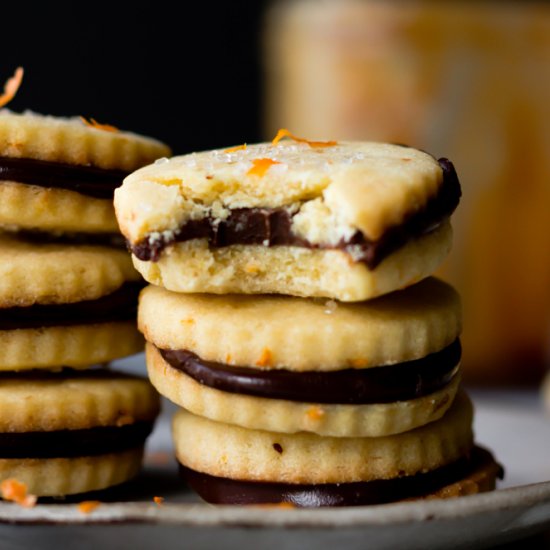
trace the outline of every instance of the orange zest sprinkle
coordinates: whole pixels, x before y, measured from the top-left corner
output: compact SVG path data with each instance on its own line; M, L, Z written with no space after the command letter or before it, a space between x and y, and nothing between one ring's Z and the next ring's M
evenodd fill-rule
M268 158L260 158L252 160L252 167L248 170L247 175L256 175L259 177L263 177L268 169L273 165L277 164L281 164L281 163L272 159Z
M165 499L163 498L165 497L158 496L154 496L153 499L154 503L159 507L163 505Z
M272 352L268 348L264 348L260 357L256 362L256 366L263 366L261 367L273 365L272 364L273 356L272 357Z
M90 500L88 501L83 501L78 504L78 511L83 514L89 514L101 505L101 501Z
M350 365L354 368L358 369L367 367L369 363L367 359L365 358L354 358L349 361Z
M307 415L309 419L314 420L319 420L324 416L325 412L321 407L317 406L313 406L309 408L308 408L306 412Z
M245 150L247 149L247 145L245 142L244 144L226 149L225 148L224 153L231 153L236 152L241 150Z
M100 130L111 132L118 132L118 128L112 125L98 123L95 119L91 118L89 120L84 117L80 117L81 120L86 126L94 128Z
M134 417L128 414L124 414L120 416L119 416L116 422L117 427L121 427L126 425L133 424L135 421Z
M13 76L7 80L4 86L4 91L2 95L0 95L0 108L8 104L15 96L21 84L23 77L24 73L24 69L18 66Z
M12 478L3 480L0 486L1 497L6 500L12 501L21 506L26 507L33 507L36 503L37 499L36 495L28 494L26 484Z
M232 357L230 354L227 354L225 359L225 363L228 364L230 364L231 363Z
M329 147L337 145L337 141L313 141L298 137L292 134L288 129L282 128L278 132L274 139L272 141L272 145L277 145L283 138L287 137L298 143L304 143L308 145L313 148L320 148Z
M263 508L289 509L294 509L298 507L294 504L290 502L282 502L278 503L273 503L257 504L252 506Z

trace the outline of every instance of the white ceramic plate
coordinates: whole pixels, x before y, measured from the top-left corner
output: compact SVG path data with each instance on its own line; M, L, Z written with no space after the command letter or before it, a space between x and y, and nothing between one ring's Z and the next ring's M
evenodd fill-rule
M177 481L175 464L170 457L169 417L172 407L167 407L149 443L148 466L139 484L109 497L127 502L103 503L90 514L81 514L75 504L41 504L32 509L24 509L8 503L0 503L0 548L8 550L46 547L90 549L117 548L239 548L319 550L323 548L340 549L372 549L481 548L513 541L550 529L550 480L550 443L550 418L546 417L536 392L475 392L477 441L494 451L507 473L499 491L443 501L417 502L364 507L332 509L281 509L265 507L215 507L202 503ZM151 501L152 495L165 496L165 503L159 507ZM139 357L122 365L142 369Z

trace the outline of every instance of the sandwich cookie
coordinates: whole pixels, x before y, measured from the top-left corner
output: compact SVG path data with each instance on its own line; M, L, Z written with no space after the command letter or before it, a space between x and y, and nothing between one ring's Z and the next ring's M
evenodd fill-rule
M449 252L451 244L450 216L459 202L460 186L452 164L446 159L436 160L427 153L398 145L366 142L333 142L279 141L181 156L142 168L126 178L122 187L115 192L115 207L121 230L129 243L136 267L149 282L177 292L240 293L278 293L309 297L327 297L345 301L361 301L407 286L433 273Z
M25 484L29 493L39 496L59 496L94 491L125 482L137 474L141 466L144 443L152 428L159 409L159 396L145 379L104 370L81 372L0 374L0 480L13 479Z
M375 438L337 438L301 433L291 435L259 430L252 430L206 419L182 410L176 413L173 422L173 436L183 479L205 500L218 504L290 503L297 506L326 506L375 504L413 498L452 496L492 489L500 469L490 454L473 447L471 403L464 393L460 392L450 410L438 421L405 433Z
M364 303L346 304L331 301L277 296L230 296L176 294L150 285L141 293L137 324L148 342L146 357L150 380L160 393L192 413L217 421L251 428L285 433L308 432L334 437L379 437L404 432L440 419L452 404L459 382L461 312L459 296L451 287L432 277L414 286Z
M30 112L18 114L3 108L0 112L0 227L53 232L118 233L118 228L112 204L114 189L120 186L125 176L134 170L170 153L168 146L154 139L127 132L119 132L114 127L87 124L82 119L45 116Z
M135 326L137 296L142 286L139 275L133 268L129 256L122 250L105 246L50 244L37 245L14 235L0 234L0 344L2 350L0 370L57 369L66 366L81 368L138 352L142 349L143 341Z

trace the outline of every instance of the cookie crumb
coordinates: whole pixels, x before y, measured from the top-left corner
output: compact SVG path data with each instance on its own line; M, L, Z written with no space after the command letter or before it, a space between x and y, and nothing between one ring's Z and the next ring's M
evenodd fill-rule
M281 454L283 453L283 449L281 445L278 443L274 443L273 446L274 450L278 453Z
M155 165L160 165L165 164L169 162L169 159L166 157L163 157L156 159L154 162Z
M26 484L13 478L9 478L2 481L0 485L0 492L3 499L6 500L12 501L21 506L30 508L35 506L37 500L37 496L28 493Z
M159 507L163 505L165 499L163 498L165 497L158 496L154 496L153 499L154 503Z
M331 314L335 312L338 306L337 302L334 300L329 300L325 302L325 306L324 313L327 314Z
M256 362L256 366L261 366L263 367L272 365L272 361L273 359L271 350L268 348L264 348L260 357Z
M99 501L89 500L91 501L83 501L78 504L78 511L83 514L89 514L94 511L94 510L100 506L101 502Z

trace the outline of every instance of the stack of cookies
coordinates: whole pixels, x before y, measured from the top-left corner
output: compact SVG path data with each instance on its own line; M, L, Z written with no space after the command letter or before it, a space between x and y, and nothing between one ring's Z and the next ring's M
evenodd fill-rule
M83 370L142 350L142 339L136 327L137 297L142 285L123 247L112 205L113 192L128 173L170 152L166 146L154 140L104 127L91 127L81 120L56 118L29 113L17 114L1 109L0 120L0 480L14 479L25 484L29 492L39 496L58 496L101 489L124 481L135 475L140 467L143 445L158 412L158 398L146 380L109 371Z
M448 285L430 276L451 249L450 216L460 200L460 186L451 162L402 146L376 143L310 142L282 130L273 142L176 157L142 169L129 176L114 195L118 220L132 252L135 266L152 285L141 293L137 324L147 340L147 365L152 384L181 408L173 420L173 437L183 477L205 500L214 503L288 503L299 506L358 505L428 497L446 497L494 489L499 468L490 453L473 445L471 402L459 386L461 312L458 294Z

